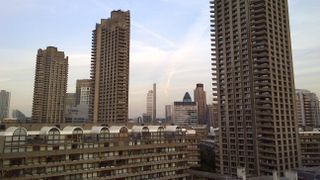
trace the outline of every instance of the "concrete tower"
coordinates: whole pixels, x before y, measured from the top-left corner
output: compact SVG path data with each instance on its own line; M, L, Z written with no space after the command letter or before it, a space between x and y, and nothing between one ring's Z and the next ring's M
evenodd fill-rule
M298 130L295 108L295 92L288 9L288 0L271 1L267 0L211 0L210 5L211 11L213 76L215 88L214 96L217 96L219 116L220 140L218 172L225 174L237 174L237 167L245 167L248 176L255 175L272 175L272 171L276 171L281 175L287 170L294 169L300 165Z
M128 99L129 77L129 59L130 25L130 16L129 11L123 11L119 10L111 12L111 17L107 19L102 19L100 24L96 24L96 28L93 30L92 39L91 84L91 96L89 104L89 119L95 123L97 122L116 123L123 123L128 121Z
M64 51L58 51L57 47L48 46L46 50L39 49L37 54L36 67L34 89L33 101L32 114L32 122L37 123L63 123L64 121L65 95L66 96L68 73L68 57L65 57Z

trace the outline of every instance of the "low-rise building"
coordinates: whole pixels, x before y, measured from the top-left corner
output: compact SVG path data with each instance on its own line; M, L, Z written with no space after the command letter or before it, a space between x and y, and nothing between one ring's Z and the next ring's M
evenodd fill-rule
M319 129L315 129L312 131L305 131L299 132L300 140L301 152L301 156L302 166L306 167L319 166L320 166L320 133Z
M37 130L33 129L29 130L21 126L9 127L0 132L0 179L58 179L114 179L129 180L146 179L163 180L168 179L183 180L189 178L188 169L190 168L188 147L189 145L190 134L194 135L194 131L187 130L178 126L139 126L135 125L129 128L124 126L87 126L67 126L59 128L54 126L44 126Z

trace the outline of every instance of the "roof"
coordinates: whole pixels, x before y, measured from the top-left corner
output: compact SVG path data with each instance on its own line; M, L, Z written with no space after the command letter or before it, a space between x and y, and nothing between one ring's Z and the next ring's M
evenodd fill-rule
M98 134L102 131L101 130L105 128L109 131L109 128L106 126L92 126L91 131L91 133Z
M183 98L183 102L192 102L192 100L190 94L187 92L186 92Z
M110 133L120 133L120 131L122 128L126 128L128 131L128 128L124 126L111 126L109 129Z
M73 131L76 129L81 129L82 131L83 133L83 131L82 127L78 126L67 126L62 130L62 134L73 134Z
M196 134L196 131L194 130L186 130L186 134Z
M10 127L8 128L4 131L0 133L0 136L12 136L17 129L22 129L26 132L26 136L28 132L26 128L22 127Z
M165 129L161 126L158 126L152 125L147 127L149 128L149 132L157 132L160 131L158 130L162 128Z
M59 131L59 133L61 133L60 129L56 127L52 126L45 126L41 128L39 132L39 135L48 135L49 131L52 131L50 130L55 129Z

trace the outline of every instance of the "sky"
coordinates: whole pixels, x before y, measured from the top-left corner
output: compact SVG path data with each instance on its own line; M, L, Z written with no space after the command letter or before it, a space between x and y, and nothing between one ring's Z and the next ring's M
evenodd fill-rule
M55 46L66 54L69 58L68 92L75 92L76 79L82 79L89 78L90 69L91 41L91 34L96 24L103 18L109 18L111 10L130 10L131 18L130 78L129 86L129 118L136 118L146 111L146 93L152 89L152 83L157 83L157 117L164 117L164 106L182 100L184 93L188 91L193 99L193 91L197 83L203 83L207 94L207 101L212 103L210 48L209 0L89 0L12 0L8 1L0 0L1 4L0 9L0 88L11 92L11 109L19 109L27 115L31 115L36 56L38 48L44 49L48 46ZM289 0L289 6L296 88L307 89L320 95L320 34L320 0Z

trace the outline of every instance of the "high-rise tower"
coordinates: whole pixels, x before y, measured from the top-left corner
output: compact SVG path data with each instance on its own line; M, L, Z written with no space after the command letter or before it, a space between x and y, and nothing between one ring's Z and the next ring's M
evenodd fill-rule
M68 73L68 57L65 57L64 51L58 51L57 47L48 46L46 50L39 49L37 54L36 67L34 89L33 103L32 112L32 122L37 123L63 123L64 121L65 95L66 96Z
M206 92L204 91L203 84L198 83L196 86L196 89L194 91L194 99L197 104L198 110L198 122L201 124L207 124L207 107L206 96Z
M248 175L270 175L275 170L282 175L286 170L298 167L300 163L298 139L298 131L295 107L295 91L288 11L288 0L269 1L265 0L210 0L210 6L211 10L213 77L217 92L217 98L219 105L219 121L220 133L219 140L220 144L219 153L219 171L224 174L236 174L237 167L245 167Z
M0 121L4 119L4 118L8 118L9 114L10 104L10 92L3 90L1 90L0 93Z
M299 126L306 127L311 127L315 128L316 127L320 127L320 115L319 100L316 94L304 89L296 89L296 99L298 119Z
M102 19L100 24L96 24L96 27L92 35L92 50L91 73L91 96L89 104L89 119L94 122L120 123L127 122L128 118L128 99L129 77L129 56L130 22L130 16L129 11L119 11L111 11L111 17L107 19Z

